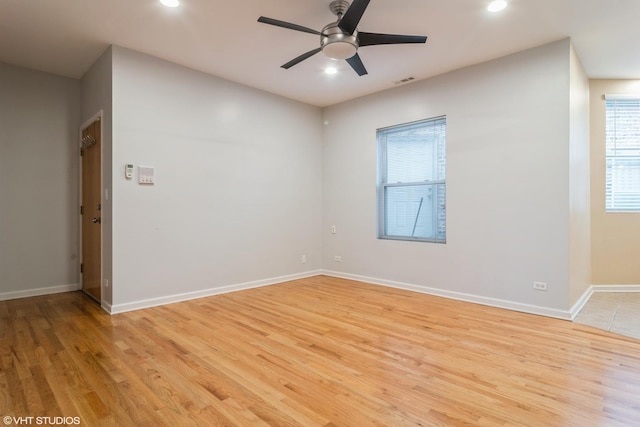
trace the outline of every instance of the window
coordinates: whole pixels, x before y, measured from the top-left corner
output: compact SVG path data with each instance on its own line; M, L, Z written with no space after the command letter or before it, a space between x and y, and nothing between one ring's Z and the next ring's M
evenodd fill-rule
M640 211L640 96L606 95L606 211L610 212L623 211Z
M381 129L377 130L378 154L378 238L385 239L410 240L446 243L446 188L445 184L446 154L446 117L439 117L418 122Z

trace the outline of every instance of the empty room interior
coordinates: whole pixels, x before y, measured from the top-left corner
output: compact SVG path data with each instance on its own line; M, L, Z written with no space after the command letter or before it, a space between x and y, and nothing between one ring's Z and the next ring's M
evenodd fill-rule
M107 2L68 0L8 0L0 3L0 414L5 424L57 425L400 426L640 426L640 49L640 2L595 0L321 1L111 0Z

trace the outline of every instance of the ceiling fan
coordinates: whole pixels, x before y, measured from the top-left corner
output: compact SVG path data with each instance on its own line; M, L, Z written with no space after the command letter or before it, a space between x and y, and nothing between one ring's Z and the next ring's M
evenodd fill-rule
M320 31L295 24L262 16L258 20L258 22L321 36L320 47L309 51L280 66L284 69L288 69L320 52L331 59L345 59L358 75L362 76L368 73L357 52L359 47L388 44L425 43L427 36L419 36L362 32L357 30L357 26L369 4L370 0L354 0L351 5L346 0L336 0L331 2L329 8L339 19L327 25Z

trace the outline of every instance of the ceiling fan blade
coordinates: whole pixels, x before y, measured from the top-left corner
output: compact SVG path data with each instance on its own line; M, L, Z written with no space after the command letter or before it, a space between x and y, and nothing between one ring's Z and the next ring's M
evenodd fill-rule
M424 36L400 35L394 34L380 34L376 33L358 32L359 47L374 45L393 44L416 43L425 43L428 37Z
M285 64L281 66L281 68L288 69L297 64L307 59L321 51L321 48L316 48L297 57Z
M368 74L368 73L361 59L357 53L355 55L350 58L346 59L346 60L349 64L359 76L362 76Z
M354 0L349 7L339 22L338 25L342 30L351 34L355 31L361 18L369 4L370 0Z
M308 33L316 35L321 35L321 32L306 27L291 23L262 16L258 19L258 23L259 22L280 27L289 29Z

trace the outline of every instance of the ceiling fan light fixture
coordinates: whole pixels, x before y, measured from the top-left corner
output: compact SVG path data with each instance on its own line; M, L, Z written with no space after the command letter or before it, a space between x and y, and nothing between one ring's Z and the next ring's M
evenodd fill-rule
M358 47L357 32L352 35L344 32L338 25L337 23L331 23L322 29L321 46L323 54L331 59L342 60L353 57L357 52Z
M322 50L323 54L329 58L339 60L347 59L352 57L356 54L357 50L357 45L348 41L335 41L327 43L322 46Z

